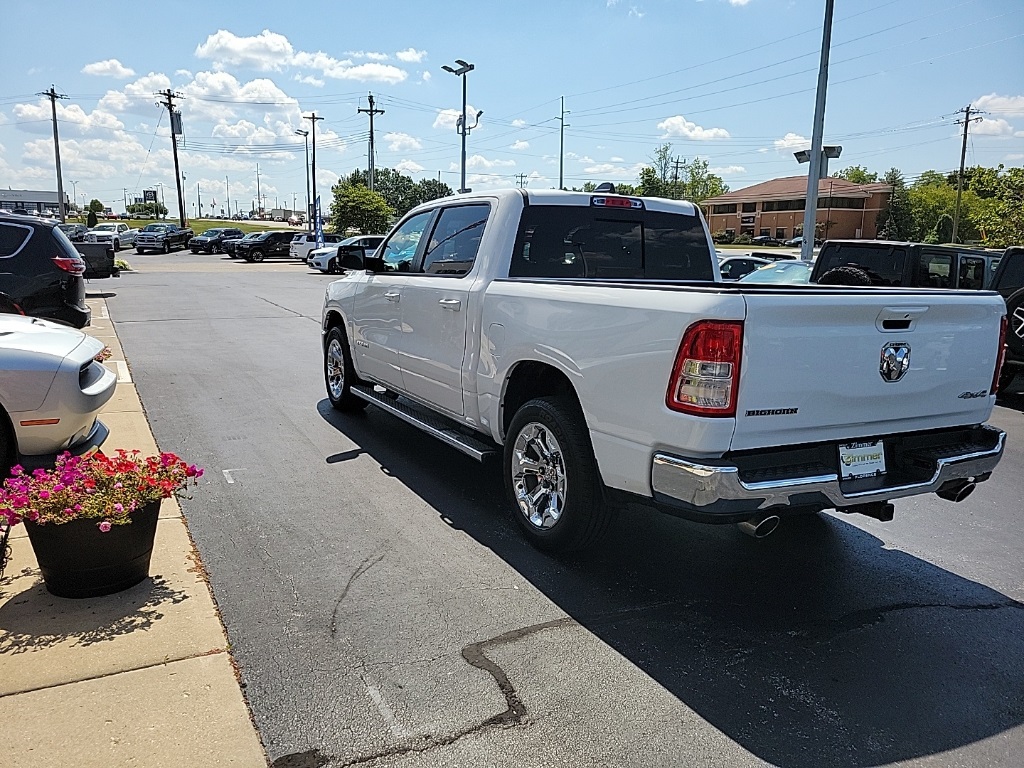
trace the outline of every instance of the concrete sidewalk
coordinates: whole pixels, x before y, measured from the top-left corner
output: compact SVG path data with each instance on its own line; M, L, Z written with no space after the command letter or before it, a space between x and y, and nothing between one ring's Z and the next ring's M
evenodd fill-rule
M137 768L223 766L266 768L267 761L235 676L226 636L200 562L175 499L162 504L149 578L129 590L107 597L73 600L54 597L45 590L24 527L11 531L12 559L0 584L0 721L5 723L0 751L0 766L75 766L79 768L129 766ZM111 432L102 449L140 449L145 456L158 451L102 297L89 300L94 319L87 332L111 347L114 355L105 364L120 373L116 393L100 415Z

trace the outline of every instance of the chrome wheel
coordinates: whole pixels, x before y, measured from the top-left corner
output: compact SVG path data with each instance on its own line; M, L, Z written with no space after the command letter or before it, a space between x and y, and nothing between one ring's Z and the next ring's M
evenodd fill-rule
M561 447L549 429L543 424L534 421L525 425L517 435L511 457L511 471L514 494L521 513L534 528L545 530L553 528L560 520L566 503L567 481Z
M344 351L340 341L336 338L332 338L329 342L326 355L326 371L327 385L333 400L340 401L345 393L345 370Z

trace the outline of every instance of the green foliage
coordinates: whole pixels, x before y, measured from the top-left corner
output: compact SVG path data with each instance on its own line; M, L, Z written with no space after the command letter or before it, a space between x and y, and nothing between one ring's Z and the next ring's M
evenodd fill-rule
M710 172L708 161L700 158L695 158L691 161L671 157L671 144L664 144L657 148L651 165L643 167L640 172L636 193L642 196L663 197L673 199L684 199L698 204L704 200L728 192L729 188L720 177Z
M857 165L845 168L832 174L833 178L841 178L857 184L865 184L878 182L878 174L875 172L870 172L863 166Z
M998 191L994 198L983 201L978 214L978 224L987 244L999 247L1024 244L1024 167L1009 168L1001 175Z
M935 242L950 242L952 238L952 221L956 206L956 187L949 185L945 177L940 174L928 173L923 182L920 178L907 190L914 225L911 237L914 241ZM975 218L981 203L979 199L971 190L965 190L962 195L960 219L958 229L958 241L979 239L980 235ZM948 237L944 240L933 240L941 234L936 229L942 217L948 217L950 221Z
M876 223L878 228L878 235L879 239L896 240L911 240L915 229L907 187L902 174L897 168L891 168L884 176L884 182L892 187L892 193L887 207L879 213Z
M734 235L723 230L713 234L712 237L714 243L719 244L732 244L734 241Z
M127 207L127 212L131 214L142 214L148 217L153 218L167 215L167 209L164 204L157 202L158 203L148 202L132 204Z
M740 245L748 245L753 243L752 236L748 233L741 233L734 238L733 244Z
M942 214L937 221L933 229L927 236L924 241L928 243L942 244L952 242L953 224L953 217L948 214Z
M412 178L396 170L388 168L377 168L374 173L374 192L380 194L397 216L401 216L412 208L425 202L454 194L453 190L446 184L435 179L423 179L415 183ZM346 177L342 178L340 183L368 188L368 172L364 170L355 170Z
M383 195L375 190L371 191L363 185L348 183L344 179L332 188L333 199L330 209L330 222L336 232L343 233L352 228L363 234L373 234L386 232L395 211L387 202Z
M97 215L96 211L92 210L90 204L90 209L87 216L86 225L89 229L95 228L98 223Z
M104 212L105 206L100 200L96 199L92 199L89 204L87 210L92 212L99 213Z

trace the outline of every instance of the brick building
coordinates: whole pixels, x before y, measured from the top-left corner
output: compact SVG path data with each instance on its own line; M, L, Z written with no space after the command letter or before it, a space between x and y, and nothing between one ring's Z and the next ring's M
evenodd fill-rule
M796 237L802 233L807 181L806 175L774 179L703 201L701 205L712 233L730 232L734 235L746 233L752 236L766 235L781 239ZM874 239L877 233L876 220L878 213L886 208L891 192L891 186L883 183L855 184L844 179L829 177L819 181L817 222L827 228L826 237L834 239Z

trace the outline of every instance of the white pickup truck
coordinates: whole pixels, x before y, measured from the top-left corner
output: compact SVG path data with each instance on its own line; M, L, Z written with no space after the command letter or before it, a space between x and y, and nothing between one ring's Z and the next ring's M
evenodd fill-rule
M568 551L594 543L623 502L640 501L695 521L732 524L757 537L768 535L784 516L834 509L890 520L895 498L930 493L959 502L993 471L1003 452L1005 433L987 424L1004 351L1005 307L998 293L923 289L748 285L721 282L711 240L699 210L687 202L599 193L509 190L462 195L433 201L408 212L372 257L350 256L344 276L327 287L322 319L325 379L330 402L341 411L358 411L370 402L477 459L500 454L510 506L527 537L541 548Z

